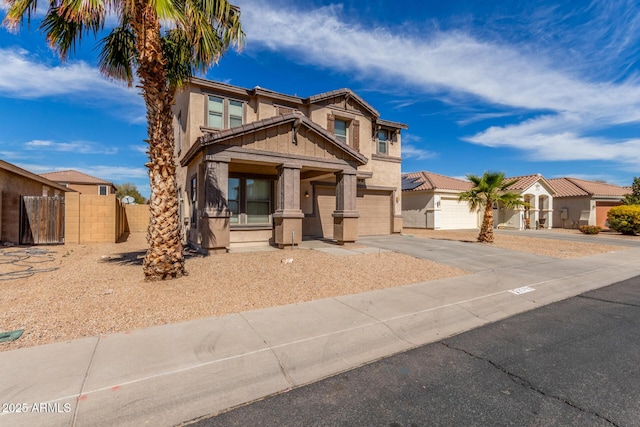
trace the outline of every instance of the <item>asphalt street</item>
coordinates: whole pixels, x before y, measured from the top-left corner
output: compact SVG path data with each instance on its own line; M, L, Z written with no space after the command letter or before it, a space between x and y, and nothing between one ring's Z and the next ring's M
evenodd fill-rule
M190 424L200 426L429 426L640 426L640 280L640 276L528 312L375 362L353 370Z

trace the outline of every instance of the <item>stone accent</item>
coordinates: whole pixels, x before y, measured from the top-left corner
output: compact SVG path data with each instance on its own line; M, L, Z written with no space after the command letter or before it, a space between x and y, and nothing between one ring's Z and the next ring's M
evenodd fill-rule
M358 235L358 222L359 214L356 208L357 184L357 170L347 170L336 173L336 209L332 215L334 219L334 231L333 236L339 245L343 245L347 243L355 242Z
M293 164L283 164L278 167L278 176L276 202L277 209L273 215L275 226L274 235L274 239L279 248L299 244L302 240L302 219L304 215L300 208L300 166Z
M228 168L230 159L219 158L214 161L205 160L204 181L204 204L199 225L201 236L201 248L214 252L225 252L229 246L230 240L230 212L228 208L227 194L228 188Z

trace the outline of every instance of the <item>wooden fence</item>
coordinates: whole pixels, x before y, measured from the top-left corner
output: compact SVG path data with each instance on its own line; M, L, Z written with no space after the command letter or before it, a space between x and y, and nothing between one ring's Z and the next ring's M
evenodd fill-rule
M64 216L65 212L64 197L34 196L20 196L20 220L19 243L25 245L36 244L60 244L64 243L64 225L65 221Z

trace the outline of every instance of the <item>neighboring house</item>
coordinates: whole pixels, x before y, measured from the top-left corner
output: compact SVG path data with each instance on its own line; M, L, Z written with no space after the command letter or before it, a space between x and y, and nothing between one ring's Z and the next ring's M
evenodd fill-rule
M548 180L556 192L556 207L553 222L555 227L568 228L576 228L582 225L596 225L602 228L607 228L605 224L609 209L614 206L621 205L624 195L631 193L629 188L598 182L574 178L559 178Z
M554 208L553 199L556 192L549 182L540 174L536 174L517 177L505 178L505 182L517 181L506 189L521 195L523 200L528 206L509 209L501 206L494 206L494 222L497 228L514 228L518 229L535 228L552 228L553 224L553 214Z
M29 210L25 208L22 196L57 196L64 198L65 192L70 191L66 187L4 161L0 160L0 241L18 244L26 244L33 243L33 234L39 230L34 221L35 217L43 220L50 229L44 232L56 234L56 238L63 239L63 223L56 221L48 221L49 213L53 214L54 208L58 209L57 213L62 216L62 202L52 207L46 204L42 205L44 215L36 215L29 217ZM46 240L47 236L40 236Z
M116 194L116 188L114 184L105 180L91 176L75 170L66 170L40 174L41 176L83 194L97 194L101 195Z
M482 220L483 211L470 212L468 202L459 202L458 197L461 192L471 189L471 182L424 171L412 173L403 174L403 193L402 210L404 227L436 229L465 229L478 228ZM517 177L505 178L505 182L515 181L507 190L520 194L524 201L528 203L527 207L506 208L502 206L494 206L494 227L519 229L532 228L552 228L553 201L554 189L540 174Z
M381 119L378 112L350 89L341 89L305 98L275 92L257 87L250 89L195 78L175 97L174 118L181 222L185 239L197 247L214 251L245 243L268 242L282 247L299 243L304 235L332 239L339 243L354 242L359 236L388 234L401 231L401 131L406 125Z
M470 211L468 202L459 202L458 197L461 192L469 190L472 186L471 182L425 171L402 174L402 205L403 227L408 228L423 228L439 230L456 229L473 229L479 226L479 213Z

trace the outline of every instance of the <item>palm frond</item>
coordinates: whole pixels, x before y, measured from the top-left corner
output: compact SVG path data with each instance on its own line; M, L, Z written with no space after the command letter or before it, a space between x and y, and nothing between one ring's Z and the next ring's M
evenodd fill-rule
M100 71L109 77L127 82L128 86L131 87L133 83L133 73L136 57L135 36L132 30L125 24L112 30L111 33L101 40L101 50L99 56Z
M65 60L70 50L75 52L76 46L76 42L81 39L83 31L83 26L82 22L77 22L68 20L61 16L59 7L54 7L49 10L42 22L40 27L46 34L47 40L51 47L57 50L62 60Z
M21 23L26 15L27 19L27 23L30 23L32 14L35 14L37 6L37 0L3 0L8 6L7 12L2 24L10 31L15 31Z
M175 29L166 33L162 40L162 45L163 53L166 63L165 67L167 76L167 80L171 88L176 88L182 85L191 78L193 73L192 64L192 57L191 44L184 31Z

